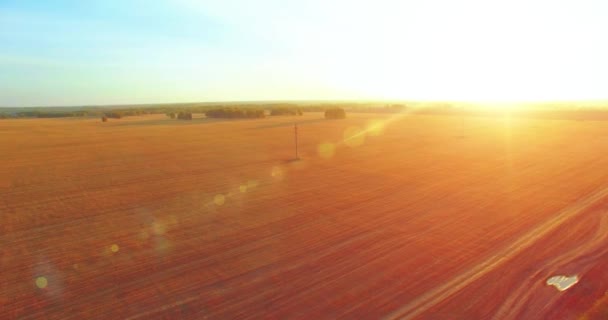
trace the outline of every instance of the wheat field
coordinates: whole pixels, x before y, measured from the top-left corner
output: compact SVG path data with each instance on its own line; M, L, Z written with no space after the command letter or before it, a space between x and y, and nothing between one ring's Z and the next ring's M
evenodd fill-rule
M300 117L274 117L256 120L172 120L156 114L102 122L97 118L0 120L0 319L169 319L173 318L220 319L376 319L381 318L434 319L554 319L601 318L607 314L605 269L608 265L608 156L608 127L604 121L573 121L470 116L351 114L344 120L324 120L321 113L308 113ZM544 283L549 276L577 275L580 281L563 293ZM299 160L294 160L294 122L298 123Z

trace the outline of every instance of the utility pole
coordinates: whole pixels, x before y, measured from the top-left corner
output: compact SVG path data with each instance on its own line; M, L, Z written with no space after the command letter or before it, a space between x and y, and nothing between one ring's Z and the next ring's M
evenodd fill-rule
M298 160L300 159L298 153L298 130L297 123L294 123L294 131L295 149L295 155L296 155L295 159Z
M464 107L462 107L461 114L461 138L464 138L465 134L465 112Z
M465 117L463 113L461 120L461 136L464 137L465 125Z

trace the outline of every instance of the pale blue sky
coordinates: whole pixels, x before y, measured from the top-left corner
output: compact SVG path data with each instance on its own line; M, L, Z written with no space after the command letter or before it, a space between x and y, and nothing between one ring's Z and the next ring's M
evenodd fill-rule
M367 1L327 0L293 1L283 0L219 1L169 0L52 1L0 0L0 106L65 105L205 101L265 100L382 99L535 100L582 99L608 99L608 4L604 1L501 1L479 0L447 1L432 0L408 1L386 0Z

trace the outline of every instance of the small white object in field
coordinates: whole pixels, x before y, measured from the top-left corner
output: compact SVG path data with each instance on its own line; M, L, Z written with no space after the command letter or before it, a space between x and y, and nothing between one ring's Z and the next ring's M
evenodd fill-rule
M578 276L575 275L570 277L561 275L559 276L554 276L548 279L547 278L546 284L548 285L552 285L558 289L556 290L563 291L564 291L568 289L577 283L579 280Z

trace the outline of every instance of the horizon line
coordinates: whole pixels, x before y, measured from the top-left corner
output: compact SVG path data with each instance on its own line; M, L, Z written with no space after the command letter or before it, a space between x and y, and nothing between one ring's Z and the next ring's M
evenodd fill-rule
M52 105L36 105L14 106L0 106L0 109L19 108L87 108L98 107L102 108L107 107L130 106L130 107L141 106L185 105L192 104L253 104L276 103L445 103L468 104L542 104L553 103L557 104L572 103L591 103L595 104L604 103L608 104L608 98L604 99L590 99L536 100L508 100L510 101L463 99L312 99L308 100L302 99L276 100L225 100L203 101L175 102L160 102L138 103L92 104Z

